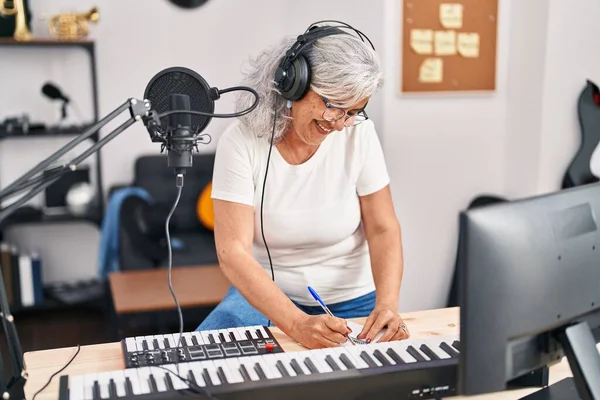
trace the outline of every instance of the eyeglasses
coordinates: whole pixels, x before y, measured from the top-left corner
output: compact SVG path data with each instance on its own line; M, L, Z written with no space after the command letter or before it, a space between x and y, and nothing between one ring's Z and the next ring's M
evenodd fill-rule
M368 119L368 115L364 109L359 111L355 114L348 114L348 112L340 108L334 106L329 103L328 99L321 95L321 98L325 104L326 108L323 113L323 119L329 122L335 122L343 118L344 118L344 126L348 127L355 126L363 122Z

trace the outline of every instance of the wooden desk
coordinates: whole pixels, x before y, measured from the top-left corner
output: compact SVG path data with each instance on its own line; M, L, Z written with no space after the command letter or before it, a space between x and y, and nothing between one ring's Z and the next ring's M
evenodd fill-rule
M175 309L176 305L168 286L168 268L163 268L155 269L115 272L109 275L110 287L116 315L122 314ZM181 308L209 306L218 304L231 286L218 265L200 265L202 266L174 267L171 274L173 289Z
M25 394L27 399L31 399L35 393L45 384L51 375L63 367L75 353L77 347L70 347L25 353L25 362L29 377L25 387ZM79 354L75 359L61 374L77 374L107 371L124 368L124 362L120 342L95 345L82 346ZM448 308L446 309L430 310L404 314L403 317L410 329L412 338L421 338L439 335L459 334L459 308ZM535 388L507 391L479 396L456 396L452 399L502 400L517 399L539 389ZM285 351L296 351L304 349L276 328L272 328L272 332ZM567 362L564 360L559 364L550 368L550 382L553 383L571 375ZM58 386L59 376L56 376L48 387L35 398L38 399L56 399L58 395ZM364 317L353 321L364 324Z

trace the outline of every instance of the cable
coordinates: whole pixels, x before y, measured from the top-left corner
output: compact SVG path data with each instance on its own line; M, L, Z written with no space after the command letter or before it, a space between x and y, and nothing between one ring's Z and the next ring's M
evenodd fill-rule
M188 384L190 388L189 390L191 393L189 394L200 394L206 397L211 400L220 400L209 392L205 389L198 385L193 381L180 375L179 372L176 373L162 365L156 365L155 368L160 368L165 370L174 375L182 381ZM185 390L178 390L181 392L187 394L188 390L184 389Z
M35 400L36 396L46 388L48 387L54 377L68 367L79 353L80 351L80 346L78 343L77 348L77 349L75 353L72 357L61 369L57 371L53 374L51 376L45 385L40 389L33 395L32 400Z
M277 112L276 107L277 101L275 101L273 126L268 155L266 164L265 173L262 190L260 214L261 232L262 237L268 257L271 271L272 280L275 281L273 268L272 261L269 249L266 241L264 232L263 215L263 210L265 190L266 182L270 160L274 139L276 124L277 116ZM270 327L270 318L267 323L267 327Z
M183 347L181 340L183 332L183 318L181 308L173 288L172 283L172 249L169 228L170 220L177 206L180 199L184 181L184 177L182 173L178 173L176 176L177 195L174 203L166 219L165 226L166 236L168 248L168 283L171 294L176 304L179 321L179 336L176 342L178 347ZM175 359L175 363L178 373L179 371L179 363L178 365L179 358L177 353Z

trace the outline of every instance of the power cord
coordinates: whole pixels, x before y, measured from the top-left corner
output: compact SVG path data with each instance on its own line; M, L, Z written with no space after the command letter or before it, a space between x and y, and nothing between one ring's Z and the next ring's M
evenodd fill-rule
M263 210L265 190L266 182L268 171L274 139L276 124L277 116L277 112L276 107L277 101L275 101L274 114L272 133L270 141L270 145L266 164L265 173L262 190L261 198L260 217L261 229L261 233L264 245L268 256L272 279L274 281L275 281L273 268L272 261L269 249L266 241L264 232L263 215ZM271 326L270 318L267 323L267 327Z
M53 374L51 376L45 385L40 389L33 395L32 400L35 400L36 396L40 393L46 388L48 387L54 377L60 373L68 367L73 361L79 353L80 351L80 345L77 345L77 349L75 353L72 357L61 369L57 371Z

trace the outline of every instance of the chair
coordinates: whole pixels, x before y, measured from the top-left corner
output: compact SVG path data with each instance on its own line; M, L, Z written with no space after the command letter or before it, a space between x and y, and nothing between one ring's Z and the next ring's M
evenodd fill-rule
M167 166L167 157L160 155L138 157L135 162L133 180L129 186L145 189L152 199L151 203L137 196L127 197L122 203L119 218L119 262L122 270L143 269L168 266L168 251L165 228L166 219L174 204L177 194L174 170ZM199 221L196 211L197 202L200 195L212 178L214 159L214 153L195 155L193 159L193 166L187 169L180 199L170 221L170 235L173 245L173 266L217 264L217 258L213 231L207 228Z

